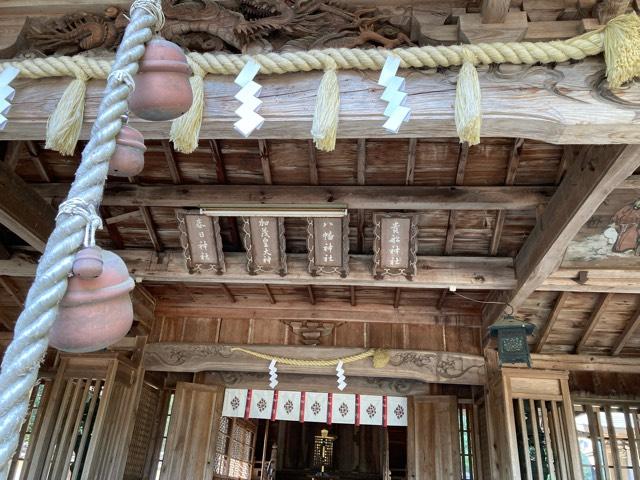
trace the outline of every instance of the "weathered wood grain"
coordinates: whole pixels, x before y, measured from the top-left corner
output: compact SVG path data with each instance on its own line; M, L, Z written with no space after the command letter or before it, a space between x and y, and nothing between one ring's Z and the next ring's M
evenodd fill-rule
M480 72L483 118L482 137L516 137L536 139L559 144L581 144L640 143L640 119L637 114L640 95L640 85L632 85L622 90L608 91L603 81L604 64L599 59L591 58L582 62L549 68L543 67L504 66ZM263 85L261 114L266 120L264 126L252 136L258 139L308 139L321 71L277 76L259 76L259 82ZM406 137L452 137L456 135L454 120L455 77L451 72L403 71L401 75L406 76L407 105L412 108L411 120L402 127L400 135ZM384 103L380 98L383 88L377 85L377 72L340 71L341 110L338 136L342 138L389 137L382 127ZM47 120L69 82L67 78L16 81L17 93L6 130L0 133L0 139L43 139ZM240 138L233 128L238 102L233 97L237 90L232 77L208 76L205 81L205 111L200 138ZM80 137L87 139L105 83L93 80L88 87L84 126ZM132 116L130 124L141 131L147 139L168 139L169 122L144 122Z

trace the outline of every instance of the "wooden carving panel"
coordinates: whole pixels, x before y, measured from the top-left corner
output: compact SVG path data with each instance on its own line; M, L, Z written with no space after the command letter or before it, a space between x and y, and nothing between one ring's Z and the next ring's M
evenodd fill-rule
M188 269L190 273L213 270L220 274L225 271L224 258L218 217L212 217L189 211L178 211L177 216L180 233L180 239Z
M348 217L342 218L307 218L307 237L309 264L309 272L314 276L323 273L328 274L335 273L339 273L343 278L347 276L349 267L348 251L349 247L348 228L349 230Z
M257 217L243 217L243 241L247 254L247 269L250 274L255 274L263 272L274 272L284 276L286 273L286 244L284 234L284 220L283 218L255 216Z
M374 274L378 279L388 275L404 275L410 280L416 272L417 260L416 252L417 248L417 228L415 215L403 214L374 214Z

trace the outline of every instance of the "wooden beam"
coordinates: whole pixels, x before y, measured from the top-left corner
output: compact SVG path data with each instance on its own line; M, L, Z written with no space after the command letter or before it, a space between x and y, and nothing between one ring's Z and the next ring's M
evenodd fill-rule
M394 298L394 308L397 309L399 308L401 299L401 289L402 288L398 287L395 289Z
M268 144L266 140L261 139L258 140L259 150L259 154L261 162L264 180L264 183L268 185L272 184L272 177L271 172L269 151Z
M153 246L156 251L159 252L163 250L162 245L156 231L149 207L141 206L139 210Z
M484 358L477 355L409 350L397 350L389 349L390 361L385 367L375 368L369 357L349 364L348 373L350 377L376 377L412 379L430 383L440 383L475 385L485 385ZM150 371L194 372L207 371L263 372L265 368L264 361L248 354L232 350L236 345L185 344L175 343L156 343L146 345L143 362L145 370ZM268 355L305 359L325 359L350 356L362 352L362 349L348 348L322 347L318 346L313 348L294 346L264 346L252 345L251 350ZM301 367L278 364L278 373L301 373L312 375L335 373L335 367ZM448 365L446 372L438 367L442 365Z
M215 165L216 176L219 184L227 184L226 172L223 159L222 154L217 141L215 140L209 140L208 142L211 153L211 157Z
M620 354L628 342L634 334L640 325L640 307L635 312L632 317L627 323L624 330L615 342L613 346L611 351L611 355L616 356Z
M417 148L417 138L409 138L409 145L407 161L405 181L405 185L413 185L414 181L416 156Z
M11 257L11 253L7 248L1 241L0 243L0 259L3 260L9 259Z
M313 287L312 285L307 285L307 291L309 298L309 302L313 305L317 304L316 303L316 300L314 292Z
M483 104L482 137L529 138L557 144L639 143L640 137L636 112L624 103L636 103L640 85L634 84L615 92L617 102L612 102L598 91L591 79L597 77L604 67L602 59L593 57L580 62L557 65L546 74L532 75L515 75L507 82L492 70L480 73ZM251 135L256 139L309 139L315 108L316 95L295 92L315 92L323 74L319 71L282 75L265 75L261 80L264 90L271 94L262 98L264 111L268 113L265 125ZM402 127L402 135L407 137L430 138L456 137L453 105L455 101L455 83L447 80L449 73L418 70L405 72L406 90L411 97L412 119ZM340 70L341 108L339 138L380 138L393 136L382 128L380 95L383 88L372 86L379 72ZM0 134L0 140L41 140L45 137L46 123L68 83L67 78L50 78L45 80L21 79L15 82L15 88L20 92L13 104L8 125ZM237 101L233 98L237 90L232 77L208 75L204 81L205 107L200 135L202 139L238 139L233 127L236 118ZM104 81L90 81L88 87L81 139L87 139L104 89ZM148 139L168 139L170 122L147 122L132 116L129 123ZM549 79L559 79L553 88L549 88ZM522 67L525 74L530 67Z
M444 307L444 304L447 298L448 294L448 289L443 289L440 295L439 299L437 303L437 309L441 311Z
M266 293L270 303L272 304L276 304L276 300L273 294L272 293L270 288L268 284L264 284L265 293Z
M455 235L456 225L456 211L449 211L449 217L445 242L444 251L444 255L451 255L453 250L453 244Z
M504 23L511 4L510 0L482 0L481 9L482 23Z
M465 142L460 144L459 151L457 166L455 184L459 186L464 184L464 179L469 152L469 143Z
M221 204L328 204L343 205L350 209L385 210L495 210L499 209L520 210L532 208L547 203L556 187L516 186L498 187L482 186L429 187L415 186L341 186L249 185L202 185L144 185L113 183L107 184L102 204L106 206L130 207L135 206L183 208ZM69 184L30 184L43 198L59 200L65 198Z
M124 242L116 224L107 222L109 218L113 218L108 207L102 206L100 208L100 213L103 219L103 223L108 233L110 238L114 245L116 249L124 249ZM139 214L139 210L136 210L136 213Z
M55 210L44 199L9 168L4 162L0 162L0 213L0 223L17 235L38 251L42 252L55 223Z
M601 294L587 322L587 324L581 337L576 346L576 353L580 354L584 353L586 345L596 328L599 320L602 316L613 297L614 294L608 293L606 294Z
M24 303L24 299L22 295L11 279L6 277L0 276L0 285L14 302L18 307L23 307Z
M20 159L21 154L24 146L25 141L12 141L8 142L7 149L5 153L4 161L10 170L14 171Z
M567 371L613 372L637 374L640 369L640 358L613 357L592 355L556 354L536 354L531 354L532 366L535 369L543 369Z
M355 307L357 304L356 295L355 286L351 285L349 286L350 294L350 303L352 307Z
M542 350L549 336L568 297L568 292L561 292L556 299L553 308L535 345L532 350L535 353L540 353Z
M309 164L309 179L310 185L318 185L319 183L318 171L317 160L317 152L313 140L308 140Z
M472 307L439 309L432 307L400 306L396 308L390 305L373 305L362 303L354 307L349 302L325 301L315 304L299 301L280 301L275 305L266 300L242 300L232 304L220 300L202 304L159 302L155 310L155 314L171 317L221 318L230 319L253 318L257 321L268 320L295 320L302 321L401 324L426 325L449 325L468 328L481 328L481 320L478 311Z
M505 176L505 185L509 186L515 183L516 174L520 158L520 152L525 140L517 137L514 141L510 154L507 166L507 172ZM503 230L507 212L503 209L499 209L496 214L496 220L489 251L489 255L493 256L497 255Z
M169 171L171 177L174 184L182 184L182 177L176 163L174 153L170 143L164 139L161 143Z
M231 303L235 303L236 301L235 297L227 285L223 283L220 284L220 285L223 291Z
M568 172L515 259L515 266L517 274L517 285L515 289L495 295L492 300L511 304L516 309L556 270L569 243L609 194L640 166L640 146L632 146L596 146L584 148L579 157L569 168ZM486 306L484 310L485 323L487 326L497 320L505 310L503 305L492 304Z
M366 185L366 140L363 138L358 138L357 141L357 166L356 170L357 182L358 185Z

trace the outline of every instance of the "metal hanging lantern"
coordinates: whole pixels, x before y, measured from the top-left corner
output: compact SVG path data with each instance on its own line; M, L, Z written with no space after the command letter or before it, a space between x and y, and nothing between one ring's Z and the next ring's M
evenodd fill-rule
M493 338L497 336L499 361L500 365L506 363L510 364L525 363L531 369L531 360L527 337L533 333L536 327L532 324L518 319L511 314L505 314L500 320L489 326L489 332Z

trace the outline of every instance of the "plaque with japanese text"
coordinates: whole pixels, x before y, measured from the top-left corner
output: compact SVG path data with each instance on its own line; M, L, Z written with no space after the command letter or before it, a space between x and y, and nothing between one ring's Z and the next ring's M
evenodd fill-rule
M219 274L225 272L224 258L218 218L200 214L196 211L181 210L176 212L180 234L180 239L188 269L190 273L206 271L214 271Z
M337 273L344 277L348 275L348 259L349 241L348 234L349 228L348 217L337 218L331 217L321 218L307 218L307 238L309 265L309 272L314 276L321 274L332 274Z
M247 255L247 269L250 274L256 274L266 272L274 272L284 276L286 273L286 246L284 234L284 219L275 217L268 217L257 216L253 217L243 217L243 241Z
M373 273L376 278L382 278L386 275L404 276L411 280L416 273L417 261L417 235L416 216L411 214L385 214L379 213L374 215L374 258Z

